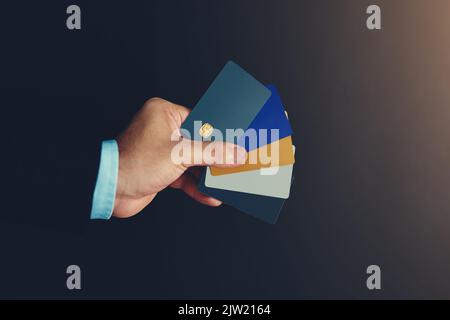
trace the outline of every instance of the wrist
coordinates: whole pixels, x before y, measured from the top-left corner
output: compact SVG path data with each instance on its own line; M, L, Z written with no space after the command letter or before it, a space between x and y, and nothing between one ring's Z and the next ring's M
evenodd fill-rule
M122 203L125 196L125 191L126 189L124 185L126 184L125 164L126 162L124 158L124 154L122 146L120 139L116 139L118 146L118 164L117 183L116 192L113 211L113 216L117 209L121 207L121 203Z

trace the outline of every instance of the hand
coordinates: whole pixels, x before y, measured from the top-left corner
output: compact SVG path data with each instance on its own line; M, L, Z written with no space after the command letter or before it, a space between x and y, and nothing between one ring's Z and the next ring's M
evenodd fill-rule
M159 98L154 98L147 101L134 118L124 133L117 138L119 149L119 172L115 203L113 213L114 217L125 218L130 217L138 213L154 199L158 192L169 186L182 190L194 199L203 204L211 206L219 206L222 202L198 192L197 181L201 173L199 166L209 165L202 160L198 161L192 157L177 164L172 161L171 154L174 147L179 143L192 150L191 154L195 154L194 151L201 152L211 143L194 143L189 140L181 138L180 142L172 141L171 137L178 135L180 138L179 129L191 110ZM215 150L222 150L213 154L215 164L233 161L230 164L216 166L236 166L244 163L246 156L245 149L232 144L217 142L213 142ZM193 150L199 147L203 150Z

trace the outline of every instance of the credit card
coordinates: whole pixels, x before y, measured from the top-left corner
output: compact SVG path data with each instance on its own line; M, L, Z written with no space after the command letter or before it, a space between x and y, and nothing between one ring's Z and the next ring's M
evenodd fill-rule
M230 134L227 138L226 129L234 130L239 129L245 131L271 96L271 91L238 65L230 60L225 66L213 82L194 108L182 125L182 135L192 140L218 140L213 138L216 133L220 131L222 140L233 143L237 142L236 136Z
M279 198L288 199L290 194L293 165L286 165L288 166L277 167L237 173L217 176L211 175L210 168L207 168L206 173L205 185L210 188L226 190Z
M275 224L277 221L282 208L285 202L285 199L255 195L212 188L205 187L206 171L205 169L198 185L199 191L205 194L220 200L229 205L243 212L268 223Z
M246 148L247 151L250 151L284 138L292 134L292 130L288 119L287 118L279 93L274 85L268 85L267 87L272 93L270 97L247 129L246 132L247 134L239 138L237 144ZM276 135L272 134L276 131Z
M214 176L223 175L241 172L256 170L263 168L275 167L289 165L293 164L295 161L291 136L290 136L274 142L273 143L251 151L247 155L246 163L240 166L227 168L211 167L211 174Z

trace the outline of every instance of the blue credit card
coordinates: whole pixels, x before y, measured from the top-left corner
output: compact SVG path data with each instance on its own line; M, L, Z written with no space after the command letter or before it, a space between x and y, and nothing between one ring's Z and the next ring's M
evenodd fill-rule
M247 130L247 134L237 139L237 144L246 148L247 152L284 138L292 134L292 130L280 97L275 85L268 85L267 87L272 93L270 97L251 123L247 129L253 129L256 133L256 139L250 140L249 130Z
M267 88L234 62L230 61L225 66L199 101L182 125L182 132L184 136L193 140L207 140L208 136L199 134L202 125L209 125L208 132L215 130L220 131L225 141L235 143L237 138L233 135L227 139L226 134L226 129L236 130L237 129L246 130L262 108L271 95L271 91Z
M206 173L206 169L205 169L198 185L198 190L204 194L208 195L222 201L226 204L231 206L243 212L268 223L274 224L276 223L285 202L285 199L279 198L256 195L245 193L224 190L220 189L210 188L205 185Z

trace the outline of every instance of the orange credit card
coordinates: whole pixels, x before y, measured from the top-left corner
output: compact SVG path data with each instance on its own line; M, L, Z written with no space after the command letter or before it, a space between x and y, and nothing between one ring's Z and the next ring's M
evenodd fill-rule
M295 159L293 149L292 140L291 135L285 138L251 151L247 155L247 159L245 164L237 167L229 168L225 168L211 167L211 175L216 176L229 174L248 171L257 170L264 168L274 167L295 164Z

